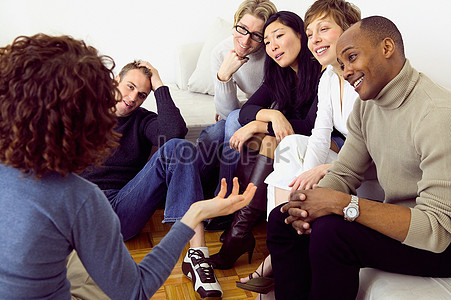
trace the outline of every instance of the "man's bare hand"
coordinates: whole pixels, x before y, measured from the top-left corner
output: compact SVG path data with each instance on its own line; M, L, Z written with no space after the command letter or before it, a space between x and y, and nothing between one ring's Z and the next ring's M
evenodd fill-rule
M140 60L139 62L138 60L139 66L143 66L150 70L151 74L152 74L151 79L151 87L152 91L154 91L158 89L160 87L164 85L160 77L157 69L152 66L149 62Z

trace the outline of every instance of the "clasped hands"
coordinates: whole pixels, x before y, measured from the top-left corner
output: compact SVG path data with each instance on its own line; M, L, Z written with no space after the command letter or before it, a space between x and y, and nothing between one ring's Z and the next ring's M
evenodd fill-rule
M281 207L281 212L288 212L289 216L285 220L285 224L291 224L298 234L311 234L311 225L317 218L332 214L336 211L338 201L335 200L340 196L340 192L331 189L315 187L317 188L306 190L297 190L290 193L289 202Z

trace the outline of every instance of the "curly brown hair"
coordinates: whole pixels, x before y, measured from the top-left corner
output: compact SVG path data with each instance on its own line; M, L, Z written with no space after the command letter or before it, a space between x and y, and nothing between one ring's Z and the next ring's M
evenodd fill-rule
M91 165L97 165L110 155L111 148L116 147L120 136L113 131L117 119L114 114L119 92L113 75L114 61L109 57L99 55L97 50L81 41L68 36L55 37L41 34L28 37L24 36L17 37L10 45L0 48L0 159L2 163L21 170L23 173L40 178L53 171L65 176L72 172L78 173Z

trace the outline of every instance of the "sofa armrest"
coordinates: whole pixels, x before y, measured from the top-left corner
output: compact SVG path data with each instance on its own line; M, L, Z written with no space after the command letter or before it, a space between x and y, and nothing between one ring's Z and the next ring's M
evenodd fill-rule
M199 56L204 43L202 41L197 43L185 44L177 47L176 52L176 83L178 88L182 90L187 90L188 81L194 71L196 67Z

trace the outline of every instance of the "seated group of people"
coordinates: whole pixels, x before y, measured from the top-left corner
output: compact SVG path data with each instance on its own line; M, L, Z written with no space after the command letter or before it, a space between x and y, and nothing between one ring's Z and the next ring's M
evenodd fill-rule
M278 10L270 0L245 0L235 13L233 35L219 44L212 55L217 122L202 132L196 145L184 140L187 130L184 120L155 68L149 62L137 61L128 64L114 77L112 59L98 54L96 49L68 36L21 36L0 50L0 186L2 190L0 220L0 296L9 299L49 298L69 299L71 295L70 275L75 261L81 262L93 283L88 294L71 297L90 299L149 299L168 278L187 242L191 245L183 260L182 269L201 298L223 296L213 269L230 269L241 255L248 253L250 262L255 245L252 229L262 217L268 220L267 243L270 254L253 274L237 283L239 287L280 299L354 299L358 292L360 268L371 267L397 273L421 276L450 277L451 247L451 165L451 92L439 86L413 68L405 56L402 36L393 22L379 15L361 19L360 9L345 0L317 0L308 8L303 20L296 13ZM136 236L164 201L164 222L174 224L164 239L137 265L122 242ZM221 237L222 248L211 257L204 238L204 221L228 215L233 218ZM383 202L359 197L355 194L371 164L376 167L379 182L385 193ZM205 181L219 164L218 184L213 199L202 201ZM156 96L157 114L140 107L151 92ZM241 108L237 95L238 88L249 97Z

